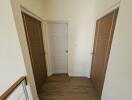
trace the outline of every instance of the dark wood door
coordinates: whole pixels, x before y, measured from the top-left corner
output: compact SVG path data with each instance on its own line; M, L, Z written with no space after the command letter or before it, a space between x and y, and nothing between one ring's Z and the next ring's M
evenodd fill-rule
M94 84L97 90L100 95L102 94L102 91L104 83L105 76L108 62L110 52L113 36L114 31L117 17L118 11L118 9L110 13L98 20L97 19L96 25L96 29L94 45L93 57L92 66L92 71L91 76Z
M43 41L42 33L41 22L38 20L28 15L23 12L22 13L22 14L25 30L28 46L31 60L33 73L34 75L35 82L38 94L40 90L40 88L41 88L43 84L46 79L47 75L46 63L45 58L44 48Z

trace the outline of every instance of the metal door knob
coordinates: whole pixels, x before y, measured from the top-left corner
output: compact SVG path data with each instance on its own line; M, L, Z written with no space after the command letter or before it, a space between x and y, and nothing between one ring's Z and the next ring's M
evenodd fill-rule
M68 53L68 50L64 51L67 53Z

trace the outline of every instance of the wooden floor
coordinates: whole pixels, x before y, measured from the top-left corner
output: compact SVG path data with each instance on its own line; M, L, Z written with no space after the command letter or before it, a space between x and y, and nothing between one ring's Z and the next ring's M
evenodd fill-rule
M39 95L40 100L99 100L99 97L98 97L93 85L91 82L91 80L87 78L81 78L69 77L66 75L54 75L50 77L49 77L43 86L40 94Z

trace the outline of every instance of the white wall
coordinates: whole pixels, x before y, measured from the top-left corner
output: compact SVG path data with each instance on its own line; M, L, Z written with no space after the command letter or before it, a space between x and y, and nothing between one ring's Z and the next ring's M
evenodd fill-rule
M122 0L118 17L116 28L114 34L114 38L112 46L112 48L109 61L106 77L105 83L103 91L102 100L132 100L132 44L131 46L132 40L132 15L131 11L132 7L132 1L130 0Z
M69 75L72 76L85 76L90 77L91 64L91 60L92 58L91 53L93 48L94 32L94 23L93 0L44 0L44 11L46 15L46 19L49 20L58 20L67 21L68 23L68 27L69 31L68 36L68 47L69 51L68 58L68 67Z
M21 76L26 75L25 67L21 51L21 48L19 42L18 35L17 33L15 24L12 11L11 4L9 0L2 0L0 3L0 13L1 11L0 18L0 95L4 93L14 82L21 77Z

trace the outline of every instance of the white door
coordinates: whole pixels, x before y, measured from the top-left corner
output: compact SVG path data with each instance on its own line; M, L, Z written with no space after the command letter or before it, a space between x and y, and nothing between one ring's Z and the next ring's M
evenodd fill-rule
M50 51L51 55L52 71L54 74L61 73L68 73L68 24L64 23L48 23L48 31L49 37L48 35L49 39Z

